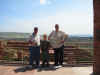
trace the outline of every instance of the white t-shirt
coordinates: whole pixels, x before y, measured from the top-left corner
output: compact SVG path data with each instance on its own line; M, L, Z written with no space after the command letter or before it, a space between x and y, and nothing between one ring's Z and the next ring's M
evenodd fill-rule
M34 33L30 36L30 39L28 39L32 42L37 43L37 46L40 46L40 39L39 35L36 34L35 36Z
M58 48L64 45L65 44L60 41L64 40L63 41L65 40L65 35L67 35L63 32L61 31L55 32L57 31L53 31L50 35L49 37L51 46L54 48Z

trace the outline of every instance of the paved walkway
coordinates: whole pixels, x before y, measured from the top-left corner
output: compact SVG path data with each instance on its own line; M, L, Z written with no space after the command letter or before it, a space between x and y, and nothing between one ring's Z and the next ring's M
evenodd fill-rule
M21 70L22 66L9 66L5 65L7 66L3 65L0 65L0 75L90 75L92 72L92 66L87 66L81 67L83 66L79 67L70 67L68 66L57 69L51 69L53 68L49 69L45 69L39 70L35 69L34 71L34 69L25 71L24 72L22 68ZM16 72L17 69L20 69L20 71Z

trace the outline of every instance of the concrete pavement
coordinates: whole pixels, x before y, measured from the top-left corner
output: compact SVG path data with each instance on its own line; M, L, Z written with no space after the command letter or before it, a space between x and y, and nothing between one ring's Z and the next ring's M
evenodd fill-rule
M83 67L85 66L81 67L69 67L71 66L62 67L58 69L41 69L40 71L36 69L29 70L25 71L22 70L24 69L21 69L23 66L13 66L5 65L7 66L3 65L0 65L0 75L90 75L92 72L92 66L87 66ZM17 72L15 72L16 69L20 69L21 71Z

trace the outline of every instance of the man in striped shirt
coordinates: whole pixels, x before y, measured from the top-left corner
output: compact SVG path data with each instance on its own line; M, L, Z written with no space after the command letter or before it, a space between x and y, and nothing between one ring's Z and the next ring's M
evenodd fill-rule
M55 26L55 31L52 31L50 35L49 36L50 43L53 49L54 49L54 53L55 63L54 65L56 66L63 65L64 49L64 45L65 37L67 37L67 35L63 32L59 30L59 25L57 23Z

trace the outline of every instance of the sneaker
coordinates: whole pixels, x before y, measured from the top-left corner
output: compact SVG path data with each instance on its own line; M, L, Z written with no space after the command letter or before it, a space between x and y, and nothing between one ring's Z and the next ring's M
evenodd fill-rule
M61 68L62 66L63 65L59 65L58 68Z
M58 66L53 67L57 69L60 67Z
M63 67L61 66L63 65L59 65L54 67L57 69Z

